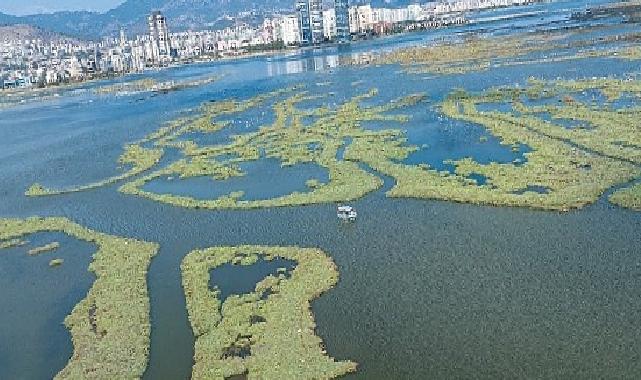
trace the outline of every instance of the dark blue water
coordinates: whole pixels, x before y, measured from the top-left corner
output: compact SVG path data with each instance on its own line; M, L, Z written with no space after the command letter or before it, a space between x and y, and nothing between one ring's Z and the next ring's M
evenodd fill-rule
M0 290L0 317L3 326L0 330L0 378L5 379L17 378L32 379L51 378L66 365L73 352L70 335L62 322L78 302L85 297L96 277L87 270L96 247L84 241L79 241L61 233L37 233L22 237L29 243L23 246L0 250ZM52 242L60 242L60 247L56 250L42 253L36 256L29 256L28 251L33 248L42 246ZM62 266L51 268L49 262L60 257L65 262Z
M282 167L280 161L273 159L262 159L257 161L243 163L239 165L246 175L239 177L233 177L226 180L216 180L210 177L174 178L170 180L166 177L153 180L143 186L144 190L159 194L172 194L182 196L187 196L197 199L216 199L234 192L243 191L244 195L240 200L252 200L269 199L286 195L296 192L310 192L306 182L314 178L321 183L328 183L329 175L327 170L315 164L300 164Z
M232 295L239 295L248 294L254 292L257 284L269 276L277 276L281 273L288 277L296 266L294 261L278 258L267 260L263 257L259 257L256 263L249 265L236 265L229 263L224 264L215 268L210 271L210 288L218 290L218 298L222 304ZM281 272L281 267L285 272Z
M554 117L548 112L541 112L535 114L537 118L547 121L553 124L569 130L576 129L593 129L594 127L589 123L585 121L581 120L565 118L560 118Z

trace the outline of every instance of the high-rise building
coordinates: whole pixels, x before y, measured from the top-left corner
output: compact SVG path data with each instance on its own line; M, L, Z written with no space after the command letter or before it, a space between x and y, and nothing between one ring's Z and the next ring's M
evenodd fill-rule
M170 59L171 50L169 34L166 17L159 11L155 11L148 17L148 21L152 52L152 60L156 63L161 63Z
M122 27L120 30L120 34L119 41L121 47L124 47L127 43L127 39L125 31Z
M322 43L324 39L323 30L323 21L322 0L297 0L296 5L296 10L298 14L298 18L301 44L317 44Z
M349 0L335 0L335 11L336 33L336 41L343 43L350 41L351 37L350 36L349 13Z

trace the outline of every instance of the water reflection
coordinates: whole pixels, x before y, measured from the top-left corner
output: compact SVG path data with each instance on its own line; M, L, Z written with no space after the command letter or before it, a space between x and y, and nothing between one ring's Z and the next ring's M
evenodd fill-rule
M280 59L272 59L267 61L267 68L268 76L275 76L297 74L308 72L321 72L331 70L341 66L359 64L368 64L372 61L374 54L371 52L350 52L349 47L342 47L337 47L327 48L318 52L307 50L301 52L296 58Z

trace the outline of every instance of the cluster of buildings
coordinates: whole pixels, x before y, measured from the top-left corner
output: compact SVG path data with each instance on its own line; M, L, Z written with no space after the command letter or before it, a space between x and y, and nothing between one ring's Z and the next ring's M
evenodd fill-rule
M102 77L142 71L148 68L201 60L209 60L244 54L254 51L280 49L292 46L316 45L329 42L346 43L359 38L465 22L462 15L465 11L497 7L528 4L537 0L440 0L422 4L415 4L402 8L375 8L370 5L349 6L348 0L334 0L333 8L323 8L323 0L293 0L295 4L294 13L270 15L258 26L240 24L220 30L193 31L170 33L167 18L159 12L154 12L148 16L148 34L128 39L123 29L118 38L110 38L97 42L85 42L72 39L62 38L52 41L43 41L39 39L14 41L0 41L0 89L34 86L41 87Z

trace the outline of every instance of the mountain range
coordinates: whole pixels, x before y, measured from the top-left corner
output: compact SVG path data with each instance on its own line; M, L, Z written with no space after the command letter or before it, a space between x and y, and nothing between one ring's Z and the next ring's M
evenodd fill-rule
M98 39L105 36L116 36L121 28L125 28L130 34L141 34L146 32L146 17L151 11L158 10L163 12L167 16L171 31L224 27L229 21L229 16L235 16L240 12L254 10L261 12L285 10L293 10L295 0L127 0L116 8L104 13L84 11L67 11L48 14L40 14L24 16L14 16L0 13L0 25L15 25L22 24L31 25L47 31L55 32L68 36L86 39ZM385 4L391 6L407 4L410 0L376 0L372 3Z

